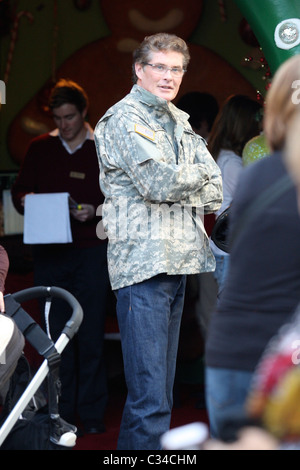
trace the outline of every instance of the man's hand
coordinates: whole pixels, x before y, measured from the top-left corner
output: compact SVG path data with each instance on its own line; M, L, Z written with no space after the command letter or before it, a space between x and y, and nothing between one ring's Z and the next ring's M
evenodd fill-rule
M25 197L29 194L36 194L33 192L32 192L25 194L21 199L21 204L24 208L25 202Z
M93 205L89 204L78 204L77 208L71 208L70 211L72 217L80 222L84 222L93 218L94 218L95 214L95 209Z

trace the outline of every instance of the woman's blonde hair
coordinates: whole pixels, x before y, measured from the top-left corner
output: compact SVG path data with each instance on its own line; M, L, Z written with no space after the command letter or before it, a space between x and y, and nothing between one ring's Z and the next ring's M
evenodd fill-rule
M267 94L266 98L264 120L264 131L269 145L272 151L281 150L285 147L288 132L292 122L299 112L300 92L300 55L296 55L286 60L280 67L275 74L270 88Z

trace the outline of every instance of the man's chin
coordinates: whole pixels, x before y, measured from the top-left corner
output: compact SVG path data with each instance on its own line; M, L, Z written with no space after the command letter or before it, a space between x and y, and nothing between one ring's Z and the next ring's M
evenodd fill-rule
M65 140L67 142L73 141L72 140L74 136L69 133L66 134L61 134L61 135L64 141Z
M173 91L171 92L167 90L159 90L159 93L158 91L157 96L166 100L169 102L169 101L173 101L176 96L176 95Z

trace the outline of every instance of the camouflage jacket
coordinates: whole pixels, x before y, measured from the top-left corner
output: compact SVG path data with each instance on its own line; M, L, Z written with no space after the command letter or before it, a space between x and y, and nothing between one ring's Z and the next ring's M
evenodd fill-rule
M215 260L209 246L208 239L203 224L203 213L216 212L222 203L222 182L219 168L207 150L205 141L193 132L188 121L188 115L163 99L156 96L135 84L130 93L109 109L99 121L95 129L95 141L100 167L100 186L105 198L104 206L96 212L103 217L104 234L99 230L98 237L108 237L108 264L112 290L140 282L161 273L176 274L191 274L215 270Z

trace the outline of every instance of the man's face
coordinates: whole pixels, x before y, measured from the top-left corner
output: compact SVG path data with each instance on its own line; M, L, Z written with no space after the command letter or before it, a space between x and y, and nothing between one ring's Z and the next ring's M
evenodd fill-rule
M135 67L136 74L138 78L137 84L158 97L166 99L168 102L174 100L179 90L182 81L183 75L175 76L169 69L162 74L160 74L150 65L140 64L136 64ZM167 51L163 52L157 52L152 54L148 63L154 65L162 65L171 68L178 68L183 69L183 55L180 53L172 51Z
M81 114L75 105L66 103L59 107L53 109L53 117L54 121L58 128L61 136L66 142L70 143L75 140L83 129L86 115L86 109Z

